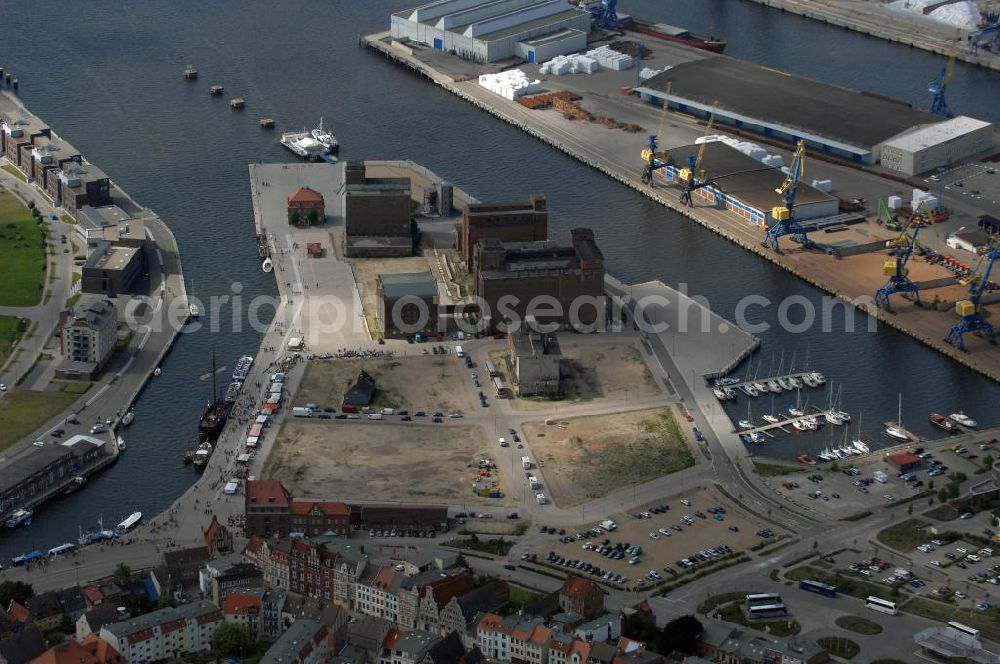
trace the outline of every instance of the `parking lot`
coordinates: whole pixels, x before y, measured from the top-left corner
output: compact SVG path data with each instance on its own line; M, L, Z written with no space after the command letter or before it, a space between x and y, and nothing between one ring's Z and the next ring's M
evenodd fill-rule
M712 487L706 487L635 508L628 513L610 516L615 525L594 523L563 531L541 526L552 538L534 553L538 562L578 570L622 587L634 587L679 577L736 555L763 540L775 538L782 533L741 510Z

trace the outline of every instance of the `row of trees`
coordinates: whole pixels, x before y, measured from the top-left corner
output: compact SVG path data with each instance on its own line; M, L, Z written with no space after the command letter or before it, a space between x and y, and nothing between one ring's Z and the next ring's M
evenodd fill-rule
M312 208L303 216L299 210L293 209L288 210L288 221L289 225L298 225L304 222L310 225L315 225L324 221L320 217L317 209Z

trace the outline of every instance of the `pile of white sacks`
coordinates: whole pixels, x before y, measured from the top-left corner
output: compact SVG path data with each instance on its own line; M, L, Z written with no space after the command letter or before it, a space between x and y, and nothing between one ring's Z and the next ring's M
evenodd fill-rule
M768 166L779 169L787 175L790 167L785 166L783 156L775 154L768 154L766 150L757 144L722 135L710 135L696 139L696 144L708 142L721 142ZM811 186L821 191L829 193L833 188L832 180L826 179L824 180L812 180Z
M640 71L639 76L640 81L645 81L651 78L672 68L672 65L667 65L662 69L658 70L649 68L644 68Z
M518 69L514 69L493 74L484 74L479 76L479 85L509 100L513 100L523 95L536 93L541 91L542 87L539 80L530 81L524 72Z
M922 204L926 204L932 210L937 210L940 206L938 198L928 192L914 188L911 201L911 208L916 211Z
M559 76L567 74L585 73L589 74L594 73L601 67L618 71L628 69L633 66L633 57L611 49L607 44L597 48L582 54L560 55L542 64L540 70L540 74Z

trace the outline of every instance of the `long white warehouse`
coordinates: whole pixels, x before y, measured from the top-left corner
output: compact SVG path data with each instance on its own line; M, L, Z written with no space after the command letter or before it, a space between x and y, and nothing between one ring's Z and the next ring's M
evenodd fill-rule
M395 13L391 17L391 37L398 40L405 39L455 54L465 59L485 63L516 57L529 62L542 62L557 56L585 49L592 20L588 12L568 5L564 0L438 0L416 8Z

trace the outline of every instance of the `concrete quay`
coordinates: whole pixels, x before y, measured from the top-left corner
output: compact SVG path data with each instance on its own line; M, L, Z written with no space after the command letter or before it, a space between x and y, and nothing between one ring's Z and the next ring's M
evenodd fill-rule
M764 6L904 45L920 49L948 57L957 44L956 59L975 65L1000 71L1000 55L986 51L972 52L961 42L955 42L955 27L908 12L890 10L871 0L750 0Z
M906 303L890 314L871 305L871 296L883 281L876 283L860 269L848 269L849 261L864 261L864 270L881 269L876 253L842 258L800 248L786 237L784 253L777 254L762 246L762 230L735 215L699 201L691 208L680 203L678 187L658 177L653 187L642 184L640 153L646 146L648 131L632 134L562 118L560 113L531 110L513 101L508 101L478 85L469 64L456 59L443 65L441 52L427 53L417 48L393 43L387 31L361 37L362 46L427 79L468 102L660 203L665 207L705 227L841 300L845 306L856 308L995 381L1000 382L1000 350L976 339L972 351L966 354L943 341L956 319L952 311L940 312ZM589 108L624 122L634 122L651 131L660 121L660 109L620 96L620 85L632 81L633 72L600 72L576 81L570 76L543 81L547 90L586 86L583 92ZM850 190L875 200L900 184L868 172L814 160L810 162L811 177L826 177L849 184ZM691 143L704 129L678 115L670 114L667 120L670 143ZM960 200L945 198L945 204L958 211L953 224L974 224L974 213ZM945 251L943 240L933 249ZM665 63L655 60L647 66L660 66ZM766 143L762 137L752 137L752 141ZM907 180L902 185L916 185L917 181ZM943 227L937 230L943 235L949 228ZM776 150L787 158L789 152Z

